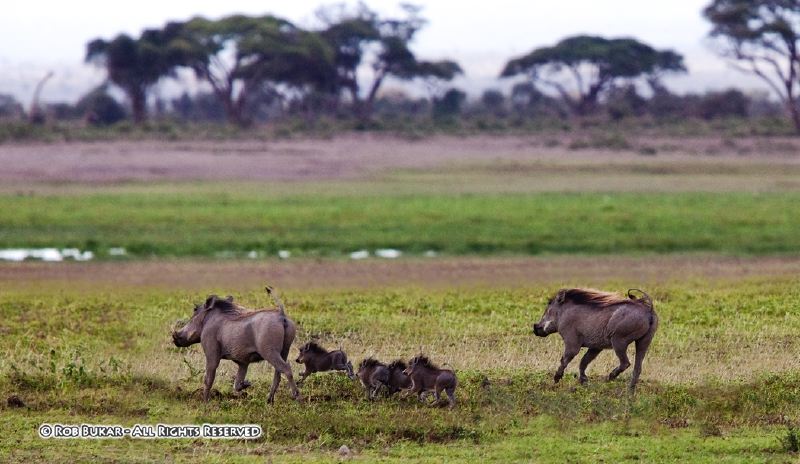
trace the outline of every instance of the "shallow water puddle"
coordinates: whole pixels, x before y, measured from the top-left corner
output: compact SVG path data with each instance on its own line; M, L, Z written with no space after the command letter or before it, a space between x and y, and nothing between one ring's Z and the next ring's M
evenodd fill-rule
M390 259L399 258L402 254L401 250L391 249L375 249L375 255L382 258L388 258Z
M0 261L6 261L19 262L31 259L49 262L60 262L70 259L76 261L89 261L95 259L95 253L89 250L83 251L76 248L14 248L0 249ZM362 249L348 253L349 258L353 260L362 260L373 256L386 259L395 259L403 256L403 251L391 248L380 248L373 251ZM236 252L227 250L215 253L214 257L222 259L233 259L245 257L249 259L258 259L267 258L269 254L255 249L248 252ZM107 250L107 257L123 257L129 255L124 247L112 247ZM294 254L287 250L278 250L277 257L281 259L288 259ZM422 254L426 257L435 257L439 254L433 250L429 250Z
M76 261L88 261L94 259L94 253L91 251L84 251L74 248L66 248L62 249L52 248L16 248L12 249L0 249L0 260L19 262L28 259L34 259L49 262L59 262L68 259L72 259Z

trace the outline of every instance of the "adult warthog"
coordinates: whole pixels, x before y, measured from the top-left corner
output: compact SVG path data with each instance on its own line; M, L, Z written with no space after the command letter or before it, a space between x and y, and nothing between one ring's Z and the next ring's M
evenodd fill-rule
M299 393L294 381L290 364L286 361L296 332L295 324L286 316L284 307L276 297L279 310L267 310L249 311L235 304L232 297L220 298L211 294L203 305L197 305L190 320L181 330L171 332L175 346L186 347L200 342L206 358L206 369L204 381L204 400L208 401L215 378L216 370L221 359L232 360L239 368L235 378L234 389L238 392L251 385L245 379L249 364L265 360L275 368L272 386L267 401L272 404L282 374L286 377L294 399L299 399Z
M564 370L583 347L588 348L579 365L579 381L584 384L587 380L586 368L603 349L613 348L620 361L620 365L609 374L608 379L613 380L629 367L630 363L626 352L629 345L635 342L636 350L633 373L629 387L634 392L640 375L643 360L658 327L658 318L654 310L652 300L647 294L639 290L632 289L628 291L627 297L592 289L573 288L560 290L550 301L540 321L532 326L535 335L542 337L558 332L565 343L564 353L559 367L554 376L556 384L563 376ZM637 297L633 295L634 290L640 292L642 296Z

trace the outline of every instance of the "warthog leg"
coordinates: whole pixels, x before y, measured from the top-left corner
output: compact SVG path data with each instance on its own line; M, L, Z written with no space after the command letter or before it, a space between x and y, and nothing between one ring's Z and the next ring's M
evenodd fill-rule
M206 369L204 381L204 401L209 401L210 397L211 389L213 385L215 378L216 370L219 364L219 358L215 357L209 358L207 356L206 363Z
M299 374L300 377L297 383L298 386L302 386L305 380L311 373L307 371L307 367L306 370L305 370Z
M382 384L379 383L376 385L370 390L369 397L371 400L375 398L377 395L382 385Z
M442 388L437 386L434 392L435 400L434 405L438 405L442 403L441 392L444 391L448 398L448 407L451 408L455 405L454 392L454 388Z
M275 369L275 373L273 378L273 382L267 402L272 403L280 381L280 375L283 374L286 378L294 399L299 399L299 392L293 378L291 367L281 356L278 352L268 351L263 353L259 353L261 357L271 364Z
M444 389L448 397L448 401L449 403L448 407L452 409L455 405L455 398L454 394L455 388L451 387L451 388Z
M281 380L281 374L277 368L276 368L274 372L273 380L269 395L267 401L270 404L274 402L274 396L277 390Z
M245 363L240 364L235 378L234 389L236 392L240 392L247 388L251 386L251 383L246 380L245 379L249 365Z
M352 365L350 361L344 362L339 362L332 365L331 370L340 371L345 372L347 376L351 379L355 379L355 375L353 371Z
M632 394L634 392L641 372L642 364L644 358L648 350L653 337L653 333L650 333L635 342L636 350L633 373L629 387Z
M579 381L582 385L587 382L588 378L585 372L588 366L598 355L602 351L599 349L593 349L591 348L586 351L580 362L579 369Z
M627 354L627 347L630 342L619 338L612 338L611 342L614 350L620 361L620 365L616 368L612 370L608 377L609 381L615 379L630 366L630 363Z
M554 376L554 382L557 383L560 381L563 376L564 372L568 365L577 354L580 350L580 346L576 347L565 345L565 350L561 360L560 366Z

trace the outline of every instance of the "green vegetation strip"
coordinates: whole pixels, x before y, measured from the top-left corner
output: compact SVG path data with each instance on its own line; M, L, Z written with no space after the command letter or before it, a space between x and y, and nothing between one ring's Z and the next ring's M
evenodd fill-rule
M296 254L337 256L357 249L396 248L413 254L433 250L449 254L629 253L714 252L747 254L800 252L800 214L796 214L800 193L657 193L562 194L556 193L477 195L396 195L386 192L358 199L344 194L294 195L267 193L251 186L240 192L181 190L157 193L132 192L57 196L0 196L0 247L74 247L97 251L101 259L108 247L124 247L135 256L213 256L222 252L244 253L253 250L269 255L284 249Z
M322 294L289 292L283 296L300 329L290 357L295 357L298 343L317 335L325 346L342 345L356 364L366 354L389 360L425 349L437 362L451 364L459 375L458 406L452 410L423 406L413 398L367 399L358 384L337 373L312 375L303 387L304 403L293 403L283 382L274 406L264 404L272 373L262 365L252 366L249 377L253 385L242 398L232 392L233 365L223 361L215 386L219 391L208 404L200 400L203 360L199 347L180 349L173 347L167 334L174 320L189 315L191 304L203 295L172 291L109 292L105 290L8 292L0 293L0 395L4 399L15 394L25 406L0 405L0 421L5 435L0 442L0 460L7 462L104 460L109 461L153 461L169 457L179 462L261 462L270 457L279 461L332 460L343 443L367 460L382 458L394 462L535 460L549 462L634 462L791 462L798 457L790 451L800 413L800 374L797 369L800 291L792 279L770 282L758 279L714 284L687 282L651 287L661 318L661 328L647 358L639 391L633 401L626 396L627 372L616 383L602 380L613 364L613 354L605 351L589 369L590 385L581 388L574 377L577 358L562 383L553 387L551 376L562 349L557 338L533 338L529 326L555 288L521 290L419 291L376 290ZM131 440L40 440L35 433L40 422L124 424L147 423L258 423L266 435L255 442L196 440L135 441ZM254 306L268 305L268 296L256 292L235 295L240 302Z

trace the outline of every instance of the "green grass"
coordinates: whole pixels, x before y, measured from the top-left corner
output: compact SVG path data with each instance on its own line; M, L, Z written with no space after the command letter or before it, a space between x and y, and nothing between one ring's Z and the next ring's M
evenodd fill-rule
M179 187L163 193L125 192L88 193L72 195L0 196L0 247L74 246L104 252L109 247L123 246L135 256L212 256L225 251L240 253L255 250L270 255L283 248L300 254L337 256L354 250L393 247L413 254L433 250L449 254L557 254L711 252L747 254L800 252L800 215L796 214L800 193L610 193L606 194L556 193L463 195L447 194L396 195L389 192L363 197L334 193L326 195L274 194L251 185L241 191Z
M796 357L800 344L800 291L793 279L704 282L687 281L651 286L662 323L647 359L639 391L633 400L626 395L627 372L619 382L603 382L602 378L615 363L611 352L604 352L590 369L590 385L581 388L574 378L576 359L561 384L553 386L551 376L562 348L558 338L539 339L530 335L530 323L537 319L552 288L433 291L381 289L324 293L289 291L284 295L289 313L300 326L297 343L316 335L327 346L342 345L356 364L363 356L410 357L422 348L438 362L450 364L459 374L458 405L454 410L425 407L408 397L368 401L360 387L339 374L321 374L311 377L303 387L304 403L291 402L284 382L273 407L264 404L272 372L262 364L251 368L249 376L254 385L243 398L232 394L233 366L224 360L217 377L217 393L209 404L199 400L203 358L198 346L183 350L172 346L167 333L174 320L188 316L192 303L205 295L177 290L57 290L46 285L30 290L5 290L0 297L0 399L16 394L26 403L24 409L1 405L0 460L13 462L106 460L147 462L166 459L197 462L334 461L338 447L346 443L360 459L411 462L463 461L622 462L793 462L798 455L784 449L789 427L800 419L800 374ZM84 423L258 423L266 436L253 442L197 440L136 441L132 440L40 440L35 431L41 422ZM268 305L268 296L254 292L234 295L249 307Z

